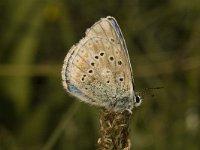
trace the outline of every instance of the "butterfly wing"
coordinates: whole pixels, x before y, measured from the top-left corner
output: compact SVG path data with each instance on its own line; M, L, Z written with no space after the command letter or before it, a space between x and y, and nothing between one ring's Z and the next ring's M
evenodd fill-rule
M131 71L128 54L126 49L124 49L125 43L123 39L122 34L117 34L118 31L121 32L120 29L114 29L114 28L109 18L102 19L93 25L86 33L86 37L82 39L79 43L71 48L66 57L64 63L62 71L62 78L65 89L73 95L77 97L81 100L87 103L95 105L109 109L116 107L116 111L125 108L118 108L119 106L126 107L123 103L128 103L133 95L133 89ZM128 100L124 100L125 97Z
M129 67L130 72L126 72L130 74L132 79L130 80L134 81L132 77L132 69L128 52L127 48L123 35L119 26L115 18L109 16L105 18L103 18L97 22L90 28L86 31L86 36L91 37L98 37L98 36L106 38L116 43L120 48L123 52L123 56L124 54L127 61L127 67Z

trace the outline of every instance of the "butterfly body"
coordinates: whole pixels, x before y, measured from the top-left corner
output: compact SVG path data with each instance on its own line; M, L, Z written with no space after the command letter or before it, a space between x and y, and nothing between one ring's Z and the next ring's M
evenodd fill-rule
M80 40L78 44L74 45L69 51L65 58L64 63L62 70L62 80L64 88L70 93L80 99L80 100L93 105L104 108L108 110L118 112L122 112L125 110L132 110L136 99L136 96L133 87L133 82L132 71L129 57L125 42L123 36L119 27L116 21L113 17L107 17L103 18L97 22L90 28L86 32L86 36Z

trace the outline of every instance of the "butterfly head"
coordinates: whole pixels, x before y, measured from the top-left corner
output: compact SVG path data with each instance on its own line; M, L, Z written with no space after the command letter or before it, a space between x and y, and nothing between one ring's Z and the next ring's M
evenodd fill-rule
M148 88L141 90L143 91L137 92L135 93L134 100L134 107L136 107L140 106L143 100L144 95L151 92L151 90L155 90L164 88L165 87L156 87L154 88ZM154 96L153 94L152 96Z
M136 107L140 106L142 102L142 97L138 94L140 93L135 93L134 100L134 106Z

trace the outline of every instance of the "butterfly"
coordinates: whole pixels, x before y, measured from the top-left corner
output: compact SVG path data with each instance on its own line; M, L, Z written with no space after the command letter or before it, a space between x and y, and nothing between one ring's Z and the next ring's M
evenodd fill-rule
M81 39L78 43L72 46L65 58L61 73L62 75L62 83L65 89L71 94L79 99L79 100L95 106L103 108L109 111L116 112L122 112L126 110L131 112L133 108L139 106L142 101L141 97L135 92L134 85L134 81L132 73L132 69L128 52L125 41L122 34L121 30L117 22L114 17L109 16L105 18L102 18L93 25L88 29L86 30L85 37Z

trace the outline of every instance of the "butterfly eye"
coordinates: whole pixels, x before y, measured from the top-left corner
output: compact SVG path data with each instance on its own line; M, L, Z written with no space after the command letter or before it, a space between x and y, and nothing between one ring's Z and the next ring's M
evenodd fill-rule
M140 101L140 97L138 96L136 96L136 103L139 103Z
M142 102L142 98L138 95L136 95L135 100L135 107L136 107L140 106Z

